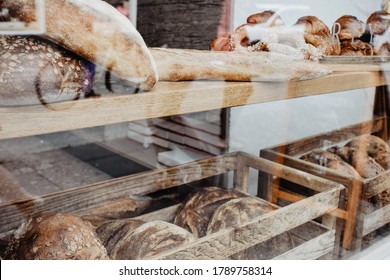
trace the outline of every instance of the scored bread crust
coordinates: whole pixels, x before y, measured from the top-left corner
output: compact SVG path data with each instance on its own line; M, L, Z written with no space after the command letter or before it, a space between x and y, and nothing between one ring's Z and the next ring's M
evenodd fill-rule
M48 39L81 56L111 71L120 77L128 81L137 87L143 90L148 90L152 89L158 79L157 69L150 53L142 37L128 19L117 11L114 7L104 1L96 0L45 0L46 22L46 30L43 36ZM16 11L20 10L19 18L32 18L36 11L29 6L35 0L3 0L0 5L0 8L7 8L12 11ZM21 6L26 8L20 9Z

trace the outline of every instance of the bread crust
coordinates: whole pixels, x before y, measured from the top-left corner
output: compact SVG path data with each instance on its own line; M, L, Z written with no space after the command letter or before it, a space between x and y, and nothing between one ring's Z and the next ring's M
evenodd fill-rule
M46 22L46 31L43 36L48 39L77 54L82 57L95 63L123 78L142 90L148 90L152 89L158 79L157 69L152 57L142 37L134 27L129 20L108 3L100 0L45 0ZM20 11L22 17L32 17L35 13L34 9L27 9L33 0L2 0L0 7L8 8L12 11L19 11L20 7L27 7Z

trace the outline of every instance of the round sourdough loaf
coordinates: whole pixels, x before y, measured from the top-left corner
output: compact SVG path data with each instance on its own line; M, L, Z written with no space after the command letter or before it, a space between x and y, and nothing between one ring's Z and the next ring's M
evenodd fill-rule
M256 197L250 196L246 197L243 197L230 200L219 207L214 213L209 223L207 231L207 235L229 228L233 228L251 221L252 220L275 209L275 208L268 203ZM292 248L294 244L291 236L287 231L266 241L245 249L238 253L232 255L230 259L237 259L241 260L246 259L269 259L287 251Z
M94 231L94 227L89 223L76 216L65 214L60 214L46 213L37 216L20 226L15 232L5 251L4 258L16 260L95 260L108 259L107 253Z
M50 104L62 101L76 99L83 93L87 93L91 90L92 84L92 76L87 67L85 60L53 43L38 37L12 36L0 36L0 105L17 105Z
M44 37L114 73L142 90L150 90L158 80L157 70L153 59L142 37L129 20L112 6L102 0L45 0L46 28ZM22 20L31 21L36 14L35 7L31 5L32 0L1 0L0 8L8 8L14 17Z
M163 221L157 221L145 222L135 219L127 219L129 220L106 223L97 229L98 234L102 239L112 259L121 260L132 260L149 258L195 240L195 237L190 233L182 228L170 223Z
M231 199L245 196L234 189L226 189L215 187L206 187L197 190L190 194L188 196L181 206L174 220L174 224L175 224L189 231L197 237L202 237L206 235L208 223L214 212L219 206Z

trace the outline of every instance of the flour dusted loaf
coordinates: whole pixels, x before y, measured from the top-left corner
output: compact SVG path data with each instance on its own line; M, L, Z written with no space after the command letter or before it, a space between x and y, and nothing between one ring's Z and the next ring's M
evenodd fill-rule
M207 235L226 229L239 226L275 209L275 208L268 203L256 197L248 196L249 197L244 197L233 199L223 204L217 208L209 222L207 230ZM231 256L232 259L269 259L290 249L293 248L294 244L290 234L286 232L267 241L256 245Z
M135 219L126 219L128 220L108 222L97 229L97 233L103 241L112 259L121 260L129 259L130 260L151 258L156 255L175 248L181 245L194 241L195 237L190 233L182 228L170 223L163 221L156 221L146 222Z
M44 213L35 217L20 226L15 232L4 254L4 259L23 260L97 260L108 259L107 253L96 234L93 226L89 223L76 216L65 214Z
M18 105L49 104L62 101L76 99L83 94L90 92L92 85L92 77L87 66L87 61L78 56L47 40L37 37L9 36L0 36L0 55L1 59L0 68L0 105Z
M174 220L174 224L175 224L187 230L197 237L202 237L206 235L209 221L217 208L224 203L232 199L244 196L244 194L240 193L233 189L226 189L215 187L206 187L195 191L188 196L181 206Z
M141 36L131 23L129 19L124 16L108 3L100 0L45 0L46 22L46 31L43 36L48 39L79 55L84 58L93 62L114 73L139 88L145 90L149 90L154 86L158 79L157 70L152 57ZM30 5L35 0L1 0L0 7L9 9L11 13L22 20L34 17L35 13L34 7Z

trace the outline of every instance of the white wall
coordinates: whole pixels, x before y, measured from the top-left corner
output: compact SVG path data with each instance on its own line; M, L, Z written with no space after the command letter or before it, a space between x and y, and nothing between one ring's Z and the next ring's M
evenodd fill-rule
M230 138L230 151L241 150L258 156L261 149L315 134L335 129L367 120L372 117L372 113L374 94L374 88L347 92L334 93L325 95L261 104L245 106L231 109ZM297 0L291 1L287 0L272 1L252 0L235 0L233 23L234 28L246 22L247 15L269 9L277 10L285 5L291 6L293 1L295 7L303 9L283 10L280 14L286 25L293 25L300 16L313 15L324 21L328 26L332 26L333 22L342 15L354 15L364 22L372 12L380 9L381 0L352 0L348 1L334 0ZM256 173L252 172L252 182L256 181ZM251 191L255 191L256 185L251 185Z

